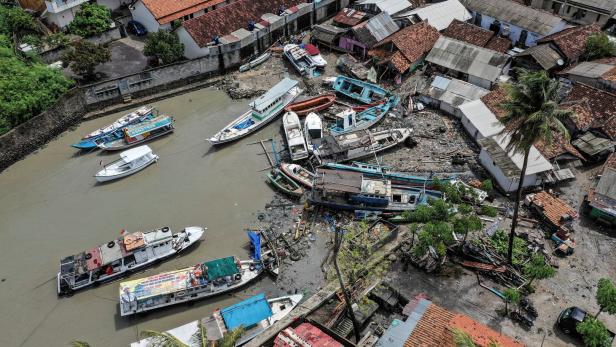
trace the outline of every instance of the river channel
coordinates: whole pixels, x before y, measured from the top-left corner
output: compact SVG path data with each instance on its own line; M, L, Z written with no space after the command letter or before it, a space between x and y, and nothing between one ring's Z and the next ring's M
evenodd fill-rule
M145 329L166 330L208 315L212 310L231 304L258 292L259 288L272 282L266 277L246 289L233 294L153 312L137 318L120 318L118 311L118 283L111 283L77 293L71 298L57 298L55 277L61 258L116 238L122 229L130 231L145 230L166 225L177 231L187 226L200 225L208 228L204 241L183 256L166 261L133 278L192 265L202 260L229 255L247 257L245 228L256 220L255 215L275 194L264 181L264 169L268 164L260 146L248 143L271 137L279 131L280 122L276 122L246 139L219 149L212 148L205 140L241 113L247 106L247 101L233 102L221 90L205 89L153 103L161 112L176 117L176 132L148 144L160 158L159 162L134 175L109 184L97 185L93 176L100 168L100 162L112 162L119 154L104 155L99 152L79 153L69 146L85 134L115 120L126 111L82 123L0 174L0 327L0 346L68 346L72 339L88 341L93 347L124 346L137 339L138 332Z

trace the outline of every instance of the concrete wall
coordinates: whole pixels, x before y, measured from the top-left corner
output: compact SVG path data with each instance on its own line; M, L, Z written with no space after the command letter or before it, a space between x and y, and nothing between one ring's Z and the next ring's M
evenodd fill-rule
M476 76L469 75L467 81L468 82L483 88L486 89L490 90L492 86L493 82Z
M86 38L84 39L87 41L97 44L105 44L119 39L122 37L121 34L120 26L114 23L114 27L105 32L98 35Z
M609 18L609 11L594 11L589 9L585 9L586 11L585 15L579 18L572 18L581 8L569 2L564 6L564 1L542 0L531 0L531 7L548 11L556 14L574 23L583 25L596 23L602 26L606 24Z
M108 7L112 11L117 9L123 5L128 5L133 1L127 0L96 0L97 3L104 6Z
M57 13L53 13L49 12L45 15L45 19L50 23L54 24L61 28L68 26L73 20L77 12L80 8L80 6L75 6L64 11Z
M479 158L480 162L484 168L488 171L495 180L501 189L506 192L513 192L517 190L519 182L518 183L518 178L510 178L506 177L499 167L495 165L495 163L488 152L483 148L480 153ZM527 187L539 185L541 182L536 174L525 175L523 187Z

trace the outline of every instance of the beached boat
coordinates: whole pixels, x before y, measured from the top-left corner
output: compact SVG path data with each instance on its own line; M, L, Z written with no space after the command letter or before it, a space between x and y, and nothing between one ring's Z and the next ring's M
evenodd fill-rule
M277 169L273 169L270 173L267 174L268 182L272 184L275 188L288 195L292 197L300 197L303 193L303 189L296 182L281 171Z
M103 150L113 151L126 149L162 136L170 133L174 131L173 118L168 116L160 116L153 119L129 126L123 129L124 137L113 141L101 143L97 146Z
M285 109L285 111L290 112L295 112L299 116L305 116L312 112L318 112L326 109L333 105L336 99L335 93L326 93L328 94L321 95L289 104Z
M267 51L266 52L252 60L245 64L240 66L239 70L240 72L244 72L250 70L255 67L263 63L268 60L271 56L271 52Z
M98 182L104 182L117 179L131 175L145 168L159 159L158 155L154 154L149 146L145 145L124 151L120 155L120 159L108 164L104 165L104 168L97 173L94 176Z
M300 165L296 164L282 163L280 165L280 169L289 177L308 188L312 188L313 181L315 174L306 169Z
M94 284L112 280L143 269L157 262L183 251L201 239L205 233L205 229L197 226L189 227L178 233L172 233L169 227L165 227L145 232L140 231L128 234L107 243L64 258L60 263L60 271L57 275L57 291L59 295L70 295L75 291Z
M263 95L250 103L250 109L238 118L233 121L208 140L213 145L217 145L237 140L246 136L258 130L276 118L288 104L292 103L302 91L298 86L298 81L289 78L285 78Z
M314 154L321 163L336 162L346 162L369 156L373 156L378 152L390 149L406 141L411 134L412 129L408 128L395 128L386 130L374 132L363 130L336 136L328 135L316 140L312 141Z
M324 69L327 65L327 61L321 56L320 51L317 47L311 44L304 44L302 48L310 55L315 64L317 68Z
M323 137L322 121L319 115L315 113L310 113L306 118L304 124L304 129L305 137L309 152L313 153L314 146L312 142L314 140L319 139Z
M403 184L411 186L425 187L428 189L433 189L436 177L428 176L418 176L412 175L402 172L391 171L389 167L358 162L354 162L350 165L334 163L328 163L324 164L324 167L331 169L351 171L363 173L366 176L376 178L382 178L390 180L394 183L399 184ZM439 182L446 182L453 183L455 178L449 177L447 178L439 178Z
M382 99L389 97L391 93L385 89L377 85L344 76L338 76L334 82L332 87L336 92L363 103L367 104L374 103Z
M336 121L329 129L331 134L336 135L340 135L351 132L370 128L383 119L389 110L398 104L399 98L396 96L389 97L387 102L366 109L358 113L351 108L343 111L335 115Z
M283 126L290 156L293 161L301 160L307 158L309 154L301 127L301 123L297 115L293 112L288 112L283 115Z
M162 273L144 278L120 283L119 288L120 316L131 315L173 305L197 300L222 294L239 288L255 280L270 263L265 264L269 259L262 258L263 254L261 244L260 237L249 237L255 254L250 260L241 260L235 256L230 256L203 262L187 268Z
M195 337L201 333L200 323L206 333L207 341L218 341L227 333L243 325L245 330L235 345L238 346L243 345L268 329L275 323L287 316L299 303L303 297L302 293L298 294L269 299L262 293L222 309L217 309L213 314L198 321L194 321L165 332L190 347L203 347L202 341ZM157 346L152 339L144 339L129 345L133 347L153 347Z
M150 106L144 106L120 118L113 123L94 131L83 137L81 141L71 146L80 149L90 149L97 148L98 144L115 140L123 137L124 135L122 129L127 126L148 120L158 116L158 111Z
M286 44L283 49L283 54L291 64L298 72L301 76L312 76L316 67L316 63L308 53L302 48L295 44Z
M313 187L308 198L313 203L336 209L396 212L415 209L419 205L427 203L429 199L441 199L443 196L441 192L428 190L418 187L399 186L386 179L370 178L358 172L324 169L317 169Z

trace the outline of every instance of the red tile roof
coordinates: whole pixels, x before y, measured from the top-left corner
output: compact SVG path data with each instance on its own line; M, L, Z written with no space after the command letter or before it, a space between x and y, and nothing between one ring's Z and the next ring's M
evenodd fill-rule
M277 347L308 346L317 347L342 347L343 345L328 335L317 327L309 323L302 323L295 328L287 328L278 333L274 341L274 346Z
M354 26L358 24L367 18L367 14L363 12L347 8L345 8L337 14L333 19L333 22L341 25L350 27Z
M603 172L609 168L614 169L616 169L616 153L612 153L607 159L604 164L602 170Z
M505 89L501 86L497 85L493 90L481 98L482 101L490 110L497 118L501 118L506 115L506 111L499 106L507 100L507 93Z
M239 0L224 7L184 22L183 26L190 35L200 47L203 47L212 41L213 36L219 36L221 37L238 29L247 27L250 21L259 22L263 14L268 13L278 14L279 10L282 6L287 9L304 2L301 0Z
M533 205L538 208L546 219L555 226L558 227L562 226L561 219L564 216L569 216L573 218L577 218L577 214L575 210L562 200L552 195L545 191L540 192L535 194L530 198Z
M560 50L570 62L575 61L585 52L586 42L589 36L601 32L599 25L592 24L594 25L579 26L568 28L556 33L547 36L538 41L539 43L554 42Z
M475 343L477 346L486 347L490 345L490 343L495 343L499 346L504 347L519 347L523 346L522 344L517 342L506 336L499 333L467 316L460 314L456 314L450 322L449 327L451 329L459 329L467 333Z
M209 7L217 5L226 1L224 0L184 0L180 1L160 0L142 0L146 7L160 24L165 24L175 20Z
M511 40L504 38L496 36L495 36L490 39L490 41L484 47L501 53L505 53L511 48L512 44Z
M582 131L590 129L599 129L606 135L612 139L616 139L616 94L611 93L579 83L575 83L564 101L565 104L570 103L577 113L573 120L577 128Z
M382 42L374 47L381 51L387 44L393 44L395 52L391 57L390 61L394 67L399 73L403 73L413 64L425 56L433 47L440 36L439 32L433 27L426 22L422 22L404 28L386 38ZM368 53L372 56L380 56L380 52L372 50Z
M481 47L485 47L486 45L495 34L491 31L487 30L469 23L460 21L456 19L454 19L449 26L441 33L445 36L455 39Z

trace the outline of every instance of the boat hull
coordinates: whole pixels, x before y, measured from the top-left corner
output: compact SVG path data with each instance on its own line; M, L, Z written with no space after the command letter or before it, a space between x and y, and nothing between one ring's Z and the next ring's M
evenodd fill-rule
M149 160L138 166L117 174L110 175L103 173L105 170L102 170L94 176L99 183L107 182L115 180L129 176L138 172L144 169L150 165L158 161L159 157L158 155L153 155Z
M313 184L312 181L314 177L314 174L310 172L306 169L297 164L293 164L281 163L280 167L283 172L290 178L308 188L312 188ZM302 175L301 172L305 173L305 175Z
M298 198L302 196L303 191L299 185L295 181L279 170L275 169L275 170L267 175L268 181L271 184L277 189L283 193L288 195L292 197Z
M99 144L98 146L101 150L106 151L116 151L123 150L142 144L171 133L174 131L174 128L170 128L169 130L162 132L152 136L150 136L141 140L137 141L127 144L125 140L121 139L108 143Z
M318 112L324 110L328 108L335 103L336 97L334 93L328 93L328 94L315 97L290 104L284 109L288 112L295 112L299 116L305 116L312 112Z
M263 63L268 60L271 56L271 52L266 52L255 59L246 64L240 66L239 71L241 72L245 72Z

